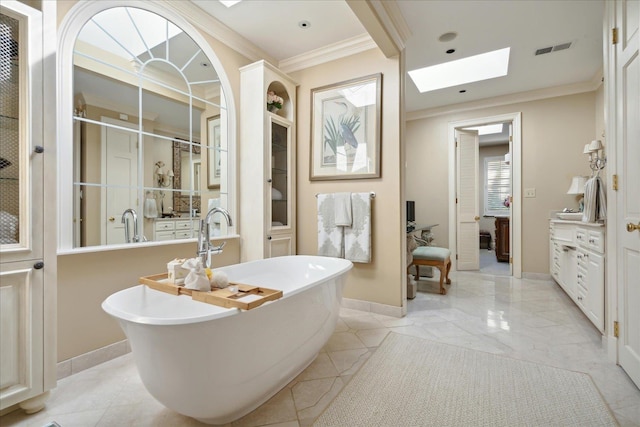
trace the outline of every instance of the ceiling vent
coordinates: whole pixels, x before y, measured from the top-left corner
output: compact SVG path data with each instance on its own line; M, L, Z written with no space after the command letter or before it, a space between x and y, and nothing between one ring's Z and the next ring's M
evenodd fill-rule
M549 53L567 49L572 46L572 42L568 42L566 43L565 43L553 46L542 48L537 49L535 53L535 56Z

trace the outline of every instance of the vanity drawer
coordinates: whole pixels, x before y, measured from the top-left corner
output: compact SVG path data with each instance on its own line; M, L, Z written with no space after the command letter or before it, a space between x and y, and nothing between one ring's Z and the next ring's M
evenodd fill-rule
M555 223L551 228L551 238L564 244L568 244L568 246L574 246L576 242L576 228L573 224Z
M191 220L177 220L179 221L175 221L175 229L178 230L188 230L192 229L192 225Z
M174 221L156 221L154 224L154 230L157 231L170 230L174 230L175 226Z
M605 239L604 234L604 230L588 230L587 237L587 241L588 247L599 253L604 253Z
M175 239L175 233L172 229L168 231L156 231L154 234L154 240L157 241L162 241L171 240Z
M178 239L185 239L189 238L194 237L191 229L187 230L175 231L175 238Z

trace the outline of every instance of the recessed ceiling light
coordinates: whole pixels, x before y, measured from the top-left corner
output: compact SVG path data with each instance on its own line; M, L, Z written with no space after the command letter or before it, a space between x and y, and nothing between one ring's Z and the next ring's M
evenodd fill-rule
M453 32L448 32L439 36L438 40L442 42L448 42L453 40L457 37L457 33Z
M507 75L508 71L510 48L506 48L494 51L469 57L410 71L408 73L416 86L421 93L464 84L493 78Z
M221 3L228 8L238 3L243 0L219 0L220 2Z
M299 22L298 25L300 28L305 29L309 28L311 25L311 23L309 21L303 20Z

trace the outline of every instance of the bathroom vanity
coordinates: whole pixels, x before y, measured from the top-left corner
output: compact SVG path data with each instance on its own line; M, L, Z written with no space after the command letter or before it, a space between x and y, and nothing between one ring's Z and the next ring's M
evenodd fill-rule
M182 218L159 218L154 220L153 237L153 241L161 241L193 238L197 237L199 226L199 219L191 218Z
M550 272L555 281L559 284L598 329L602 332L604 331L604 322L605 270L605 235L604 224L594 223L584 223L580 221L556 220L552 219L549 226L550 236Z

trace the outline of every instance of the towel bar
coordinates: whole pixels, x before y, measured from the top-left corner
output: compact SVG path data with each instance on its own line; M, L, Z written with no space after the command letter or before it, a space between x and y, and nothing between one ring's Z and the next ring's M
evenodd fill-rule
M372 198L372 199L376 197L376 193L372 191L371 193L370 191L370 198ZM316 193L315 195L316 199L320 193Z

